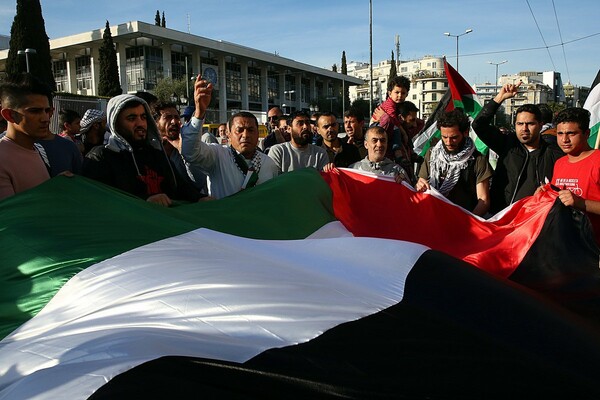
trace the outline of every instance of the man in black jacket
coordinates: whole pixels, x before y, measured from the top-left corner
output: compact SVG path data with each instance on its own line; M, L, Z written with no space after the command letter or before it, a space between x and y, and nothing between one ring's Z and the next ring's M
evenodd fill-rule
M107 114L111 135L106 146L97 146L86 155L83 166L83 175L130 193L147 201L169 207L173 200L195 201L204 196L173 169L164 150L156 123L151 116L150 108L144 100L132 95L124 94L112 98L108 103Z
M555 161L564 155L556 143L556 138L548 135L541 136L542 119L540 109L532 104L526 104L518 108L516 112L516 133L503 134L497 127L492 125L493 117L503 101L516 96L520 84L505 84L494 99L484 106L473 122L472 127L482 141L499 156L497 166L492 179L491 190L491 212L496 213L519 199L532 195L539 186L551 180Z

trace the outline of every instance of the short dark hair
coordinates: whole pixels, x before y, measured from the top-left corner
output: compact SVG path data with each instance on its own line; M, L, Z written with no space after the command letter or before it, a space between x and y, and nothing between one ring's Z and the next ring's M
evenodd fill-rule
M444 112L438 117L437 122L437 126L439 130L443 127L449 127L458 126L460 132L463 133L469 130L470 126L470 122L469 118L462 109L458 108L453 110Z
M253 120L256 125L257 129L258 127L258 121L255 115L247 111L242 111L236 113L232 115L228 121L227 125L227 129L230 133L232 130L231 131L232 124L235 118L248 118Z
M525 104L517 108L515 116L522 112L526 112L530 113L534 115L537 122L542 122L542 113L540 109L537 105L533 104Z
M574 122L578 124L580 129L585 133L589 129L590 121L590 112L585 109L577 107L570 107L572 108L567 108L558 113L555 119L555 124L563 123L568 122Z
M348 118L352 117L356 118L358 122L364 121L364 116L357 108L353 108L353 107L349 109L344 113L344 117Z
M19 108L26 104L27 100L27 96L34 95L42 95L47 97L50 105L52 105L52 98L53 94L51 88L45 83L35 76L29 73L22 73L9 76L0 86L0 101L4 108Z
M67 109L61 109L59 112L59 124L61 129L63 129L65 123L69 123L69 124L73 123L73 122L78 119L82 119L79 113L73 110Z
M382 127L375 125L371 127L367 129L367 130L365 133L365 140L369 139L368 138L368 135L370 131L383 135L386 135L387 138L387 136L386 132Z
M160 119L161 111L168 108L173 108L177 110L178 115L180 115L179 111L176 104L172 102L164 102L160 101L154 105L154 110L153 108L154 115L154 119L156 120Z
M317 124L321 117L333 117L337 122L337 116L332 112L323 112L325 113L321 113L317 119Z
M403 88L405 88L408 92L410 89L411 82L407 77L403 76L395 76L395 77L389 80L388 83L387 87L387 91L390 92L397 86Z
M415 104L413 102L409 101L405 101L403 102L398 104L396 110L397 108L397 113L403 116L403 117L407 116L411 112L418 112L419 110Z
M305 117L310 119L311 118L307 112L303 110L298 110L293 112L287 117L288 125L290 125L291 126L294 119L298 117ZM317 117L317 121L318 119L320 117ZM316 113L312 115L314 116Z

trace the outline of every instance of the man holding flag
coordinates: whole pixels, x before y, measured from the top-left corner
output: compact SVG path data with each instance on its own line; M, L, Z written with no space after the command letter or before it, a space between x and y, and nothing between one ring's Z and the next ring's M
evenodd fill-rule
M564 155L558 146L554 137L549 135L541 136L542 119L541 112L537 106L532 104L526 104L518 108L516 112L516 134L510 133L506 135L501 132L498 127L492 125L495 113L504 101L513 97L518 93L519 84L505 84L494 99L484 106L473 122L472 126L479 138L499 156L491 189L491 212L496 213L518 200L527 196L533 195L538 187L551 179L555 161Z

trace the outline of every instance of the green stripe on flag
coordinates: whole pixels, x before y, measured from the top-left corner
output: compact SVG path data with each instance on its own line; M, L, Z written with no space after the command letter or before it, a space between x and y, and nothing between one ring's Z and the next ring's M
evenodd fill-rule
M33 189L0 201L0 248L4 249L0 259L0 339L37 313L72 276L89 266L137 247L202 227L239 236L260 239L298 239L306 237L327 223L335 220L332 213L331 191L316 170L306 169L281 176L266 183L221 200L164 208L144 201L82 177L57 177Z

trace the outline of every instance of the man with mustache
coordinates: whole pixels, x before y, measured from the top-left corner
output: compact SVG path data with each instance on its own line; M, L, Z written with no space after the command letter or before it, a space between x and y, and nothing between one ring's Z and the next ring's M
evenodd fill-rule
M180 146L184 159L207 175L209 195L214 198L219 199L265 182L278 174L277 167L270 158L258 150L259 131L257 118L251 113L243 111L232 115L227 124L227 135L230 146L204 143L201 139L201 130L206 110L210 101L213 88L212 84L198 76L195 84L194 99L196 107L190 122L182 127Z
M490 203L489 197L490 179L492 175L492 169L488 162L488 158L477 151L473 141L469 136L470 121L467 115L460 109L444 112L437 120L437 126L441 133L441 140L433 147L429 148L425 156L419 172L419 178L415 186L416 191L424 191L433 187L451 201L476 215L481 216L485 215L489 209Z
M162 144L156 123L153 118L148 104L142 99L133 95L125 94L111 98L107 107L107 117L110 135L107 145L94 147L86 156L83 166L83 175L130 193L147 201L168 207L174 200L197 201L201 197L200 193L172 168Z
M311 144L313 135L310 116L305 111L297 111L288 116L288 124L291 135L291 141L272 146L268 154L278 167L280 172L287 172L303 168L313 167L320 171L329 163L327 152L322 147Z
M473 122L472 127L480 139L499 156L491 188L491 212L496 213L520 199L533 194L539 186L551 178L555 162L564 155L556 142L556 138L551 135L540 135L542 124L542 115L540 110L535 104L525 104L516 109L516 119L515 123L516 133L503 134L498 127L493 125L494 116L504 101L516 97L520 84L505 84L493 100L486 103Z

